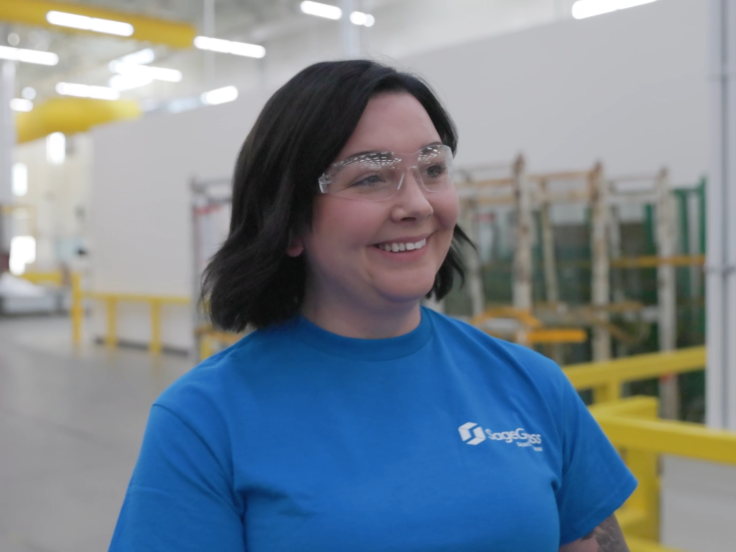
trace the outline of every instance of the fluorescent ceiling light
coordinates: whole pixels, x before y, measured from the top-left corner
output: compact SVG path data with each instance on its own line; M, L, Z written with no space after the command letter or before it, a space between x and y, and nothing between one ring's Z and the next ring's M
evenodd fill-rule
M215 105L233 101L238 97L238 90L234 85L225 87L206 92L201 95L201 99L204 104L211 105Z
M152 62L155 58L155 53L152 48L148 48L123 56L118 61L125 63L131 63L135 64L144 65Z
M10 106L12 110L19 112L30 112L33 108L33 102L27 99L21 98L14 98L10 100Z
M582 19L642 5L651 3L657 0L579 0L572 6L572 14L575 19Z
M144 75L122 75L118 74L111 77L108 82L110 88L120 91L125 91L141 87L149 84L153 82L153 79Z
M6 46L0 46L0 59L3 59L52 66L58 64L59 60L58 56L54 53L34 50L23 49Z
M46 15L46 19L50 24L60 26L120 36L131 36L134 31L133 25L123 22L97 18L57 11L49 11Z
M371 15L361 12L355 11L350 14L350 19L351 23L359 26L372 27L375 22L375 17Z
M263 46L214 38L201 36L197 36L194 40L194 46L199 49L217 52L256 58L264 58L266 51Z
M109 65L110 70L121 75L147 77L151 79L172 82L178 82L182 80L182 73L174 69L162 68L117 61L113 61Z
M306 14L325 18L335 20L339 20L342 16L342 11L339 7L318 2L308 1L303 1L300 5L301 11Z
M120 95L119 91L111 88L100 86L95 86L80 84L60 82L55 86L57 93L63 95L86 98L109 100L115 100L119 99Z
M31 100L35 99L36 95L36 90L32 87L24 87L21 92L21 95L26 99Z

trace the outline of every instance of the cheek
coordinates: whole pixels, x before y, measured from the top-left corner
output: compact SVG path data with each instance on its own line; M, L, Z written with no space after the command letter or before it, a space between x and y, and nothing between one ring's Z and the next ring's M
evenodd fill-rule
M329 254L325 249L333 251L343 251L347 248L362 247L370 243L371 238L376 234L386 216L384 207L378 204L346 200L329 196L321 196L316 201L313 215L312 230L305 244L308 250L323 250L324 253Z
M435 216L438 222L439 228L445 238L447 248L449 249L453 232L458 220L459 212L459 203L456 190L453 189L436 198L432 203Z

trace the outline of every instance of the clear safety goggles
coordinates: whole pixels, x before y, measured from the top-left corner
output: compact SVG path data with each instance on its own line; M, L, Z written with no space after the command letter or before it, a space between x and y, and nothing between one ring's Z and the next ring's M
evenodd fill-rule
M320 192L350 199L365 201L382 201L390 198L400 190L407 172L411 170L415 178L426 192L433 193L445 190L453 185L452 167L453 163L452 149L442 144L432 144L414 153L402 153L389 151L362 153L333 164L319 179Z

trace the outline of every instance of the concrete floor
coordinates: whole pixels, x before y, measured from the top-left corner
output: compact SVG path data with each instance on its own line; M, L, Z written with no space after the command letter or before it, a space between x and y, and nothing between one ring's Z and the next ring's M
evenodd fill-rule
M76 350L72 347L69 320L64 318L0 318L0 552L99 552L107 550L129 478L136 459L150 404L172 381L191 368L193 361L183 356L166 355L156 358L143 351L122 349L109 351L101 346L89 345Z

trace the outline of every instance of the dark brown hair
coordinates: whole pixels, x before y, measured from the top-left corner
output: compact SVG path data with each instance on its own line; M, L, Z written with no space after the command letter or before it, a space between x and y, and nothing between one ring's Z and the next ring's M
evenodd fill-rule
M293 258L286 254L291 238L310 227L314 199L318 192L318 178L335 159L354 131L369 100L381 92L405 92L414 96L426 110L443 142L455 152L457 144L455 125L428 85L417 77L367 59L317 63L301 71L274 94L266 104L242 146L234 171L231 221L228 237L209 263L203 278L202 296L208 299L210 316L213 324L225 330L242 331L248 326L260 328L288 319L298 312L304 296L306 269L304 256ZM456 274L464 280L464 269L459 250L461 243L470 241L464 232L456 225L452 246L438 272L430 295L440 299L450 292Z

